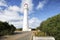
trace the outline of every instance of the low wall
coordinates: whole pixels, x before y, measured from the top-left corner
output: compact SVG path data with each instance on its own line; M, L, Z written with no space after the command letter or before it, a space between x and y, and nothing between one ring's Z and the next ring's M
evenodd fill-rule
M37 37L33 36L33 40L55 40L55 38L53 37Z

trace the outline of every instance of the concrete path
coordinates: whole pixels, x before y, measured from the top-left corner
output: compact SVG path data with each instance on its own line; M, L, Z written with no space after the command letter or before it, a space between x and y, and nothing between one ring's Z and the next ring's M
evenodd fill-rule
M5 36L0 38L0 40L31 40L33 35L32 36L32 32L15 32L15 34L13 35Z

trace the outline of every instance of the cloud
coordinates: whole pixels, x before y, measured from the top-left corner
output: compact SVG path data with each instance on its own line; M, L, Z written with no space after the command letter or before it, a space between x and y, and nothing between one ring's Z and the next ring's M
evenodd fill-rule
M9 22L9 24L13 24L16 28L17 26L17 28L22 26L22 24L23 16L21 16L17 13L19 12L11 11L9 10L11 9L6 10L8 9L4 10L3 12L0 12L0 21L6 22L5 21Z
M13 24L16 28L22 28L23 26L23 21L20 20L15 22L14 21L10 21L9 24ZM20 18L21 18L21 17L20 16Z
M17 6L15 5L13 6L9 6L9 10L14 11L19 11L21 9Z
M41 2L40 1L36 9L39 10L37 9L42 9L46 3L48 1L46 0L45 0Z
M17 28L23 27L23 16L21 16L15 11L11 11L10 9L6 10L8 9L4 10L3 12L0 12L0 20L2 21L6 21L10 23L8 24L12 24ZM39 26L41 21L37 18L35 17L31 17L33 18L29 19L29 27L34 28L38 27Z
M20 9L21 12L23 13L24 4L27 3L28 5L29 12L31 13L33 9L33 5L32 0L22 0L22 2L20 6L21 6Z
M29 26L33 28L35 28L39 26L41 22L41 20L35 17L32 17L29 21Z
M7 2L6 4L4 0L3 1L1 0L0 2L1 2L0 6L4 6L8 6L8 7L4 10L0 10L0 21L6 22L5 21L9 22L9 24L12 24L17 28L23 27L23 15L21 15L17 12L23 13L23 9L25 1L27 4L28 2L29 7L28 5L29 11L30 12L32 12L33 8L33 5L32 0L22 0L22 2L20 6L21 7L19 7L15 5L11 6L11 4L9 7L7 4ZM41 21L37 18L35 17L31 17L33 18L29 19L29 27L34 28L38 26L39 26L40 22ZM1 5L1 4L2 4L3 5Z
M6 6L7 8L7 5L5 1L6 0L0 0L0 6Z
M22 24L23 16L19 15L19 13L18 12L20 8L18 6L14 5L15 6L10 6L6 8L8 9L2 10L1 8L0 13L0 21L6 22L5 21L9 22L9 24L13 24L16 28L21 27L22 27Z
M33 12L33 5L32 0L22 0L21 3L20 7L16 6L17 5L9 6L9 8L10 10L15 11L20 11L18 12L23 13L24 9L24 4L27 3L28 5L28 10L29 8L28 12L30 12L28 14Z
M10 10L4 10L4 12L0 13L1 14L0 17L1 17L1 19L0 20L3 20L3 19L7 21L9 21L9 20L19 20L20 18L19 14L17 12L11 11ZM2 17L4 17L2 18ZM5 19L4 18L5 18Z

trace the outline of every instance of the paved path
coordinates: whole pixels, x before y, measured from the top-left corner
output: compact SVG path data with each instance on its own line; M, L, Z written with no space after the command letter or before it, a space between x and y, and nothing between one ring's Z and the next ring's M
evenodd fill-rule
M15 32L15 34L14 35L6 36L2 37L2 39L0 37L0 40L30 40L32 39L32 32Z

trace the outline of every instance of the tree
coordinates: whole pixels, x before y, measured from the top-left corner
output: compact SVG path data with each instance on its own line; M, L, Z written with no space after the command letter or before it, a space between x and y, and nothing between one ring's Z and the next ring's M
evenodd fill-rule
M0 37L1 35L5 35L12 34L15 30L16 28L12 25L10 25L6 22L1 22L0 20Z
M42 31L47 33L47 35L55 37L56 40L60 40L60 14L57 15L52 17L47 19L48 20L43 21L39 27L38 29Z

